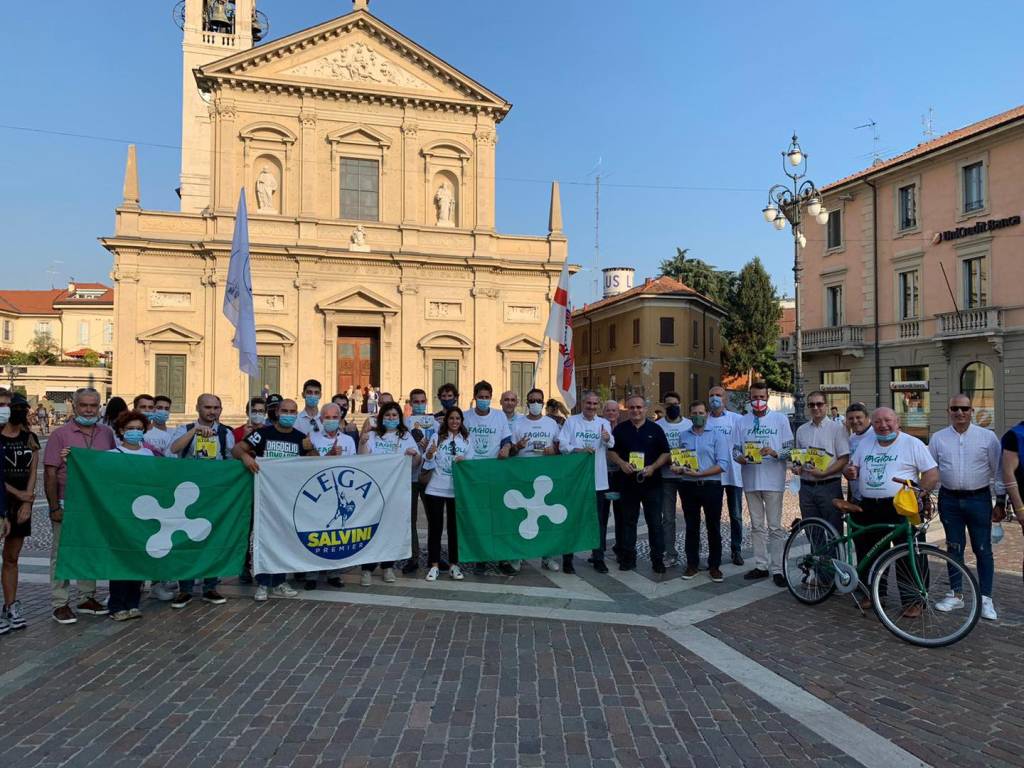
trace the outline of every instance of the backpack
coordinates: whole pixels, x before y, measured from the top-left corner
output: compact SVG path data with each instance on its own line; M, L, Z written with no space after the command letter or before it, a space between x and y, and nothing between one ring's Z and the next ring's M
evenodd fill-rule
M229 458L227 454L227 437L228 429L225 425L217 423L217 436L219 445L220 457L223 461ZM179 454L179 458L186 458L191 454L194 441L194 437ZM186 433L195 426L195 421L184 426Z

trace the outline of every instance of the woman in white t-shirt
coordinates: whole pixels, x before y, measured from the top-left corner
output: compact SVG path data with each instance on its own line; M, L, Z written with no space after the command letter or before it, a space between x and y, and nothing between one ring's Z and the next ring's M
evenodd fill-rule
M412 473L410 484L417 478L421 457L420 452L413 437L405 425L401 406L393 401L383 405L378 413L376 426L364 434L360 440L359 453L369 455L387 455L404 454L412 457ZM378 563L362 564L361 586L371 586L371 575ZM393 583L396 579L393 568L394 562L379 563L383 570L383 580L387 583Z
M117 439L117 446L107 452L135 456L155 456L151 450L143 446L144 436L150 425L147 416L136 409L121 412L113 426ZM143 617L139 607L143 581L127 580L110 580L109 585L108 609L110 618L115 621L124 621Z
M431 440L426 451L424 469L434 469L424 492L426 512L428 523L428 566L427 581L436 581L439 575L441 535L447 518L448 557L451 564L449 574L452 579L463 580L463 575L458 562L455 497L453 477L455 463L465 460L470 452L469 433L464 424L463 410L453 406L447 411L436 435Z

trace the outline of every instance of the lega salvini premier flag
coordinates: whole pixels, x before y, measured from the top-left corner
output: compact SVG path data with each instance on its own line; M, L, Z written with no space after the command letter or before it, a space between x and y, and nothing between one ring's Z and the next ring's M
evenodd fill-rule
M239 574L244 566L252 504L253 484L250 474L239 461L175 460L73 448L69 454L65 507L56 571L57 579L173 580Z
M411 549L410 513L412 469L410 457L396 454L260 460L260 472L256 475L253 560L255 573L284 573L339 569L361 564L392 561L409 557Z
M599 534L596 506L593 454L575 453L562 456L547 456L518 459L461 461L454 466L459 557L465 562L480 562L544 557L592 549L598 546Z

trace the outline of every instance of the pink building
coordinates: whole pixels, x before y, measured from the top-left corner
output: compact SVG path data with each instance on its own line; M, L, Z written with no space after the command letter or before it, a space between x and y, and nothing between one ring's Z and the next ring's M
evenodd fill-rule
M945 408L947 397L963 390L973 398L977 421L1000 432L1024 417L1024 389L1019 374L1024 368L1024 179L1024 110L1021 106L916 146L905 153L830 184L821 191L830 217L827 225L807 227L808 242L802 253L802 307L805 391L821 387L841 410L851 401L895 407L908 431L924 438L948 423ZM792 340L782 339L780 355L792 350Z

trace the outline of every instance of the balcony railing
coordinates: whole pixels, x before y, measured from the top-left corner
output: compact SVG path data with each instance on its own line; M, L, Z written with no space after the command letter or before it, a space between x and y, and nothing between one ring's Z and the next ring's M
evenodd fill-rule
M802 332L803 350L808 351L814 351L832 349L856 349L862 347L864 343L864 327L860 326L843 325L839 326L811 329Z
M913 319L904 320L899 323L899 340L915 339L920 337L920 320Z
M960 312L944 313L937 315L938 323L937 336L944 337L985 335L1002 330L1002 324L1001 309L992 307L982 307L984 308L968 309Z

